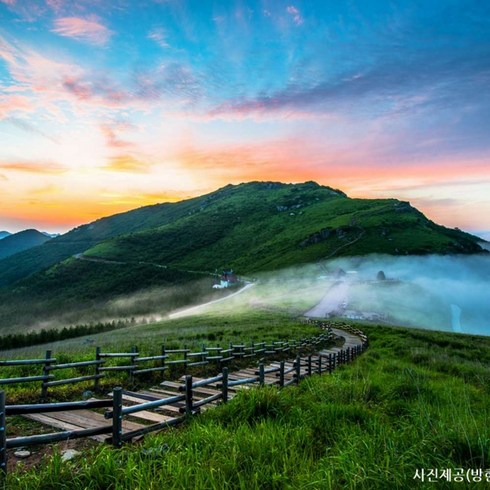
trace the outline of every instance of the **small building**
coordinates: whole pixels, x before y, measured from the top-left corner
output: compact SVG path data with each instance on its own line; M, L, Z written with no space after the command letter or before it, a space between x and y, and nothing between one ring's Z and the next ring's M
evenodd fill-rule
M239 282L237 277L233 270L223 270L221 276L216 275L215 282L213 286L214 289L222 289L227 288L231 286L237 285Z

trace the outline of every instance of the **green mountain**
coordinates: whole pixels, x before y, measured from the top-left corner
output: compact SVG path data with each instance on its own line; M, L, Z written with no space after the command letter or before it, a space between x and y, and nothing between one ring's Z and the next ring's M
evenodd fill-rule
M6 231L0 231L0 240L7 237L11 235L11 233Z
M7 257L39 245L41 245L52 238L34 229L29 229L23 231L5 236L0 242L0 259Z
M469 234L437 225L407 203L393 199L350 199L343 192L311 182L296 185L267 182L253 182L234 186L230 185L210 194L179 202L154 205L115 215L81 226L38 247L0 261L0 286L9 284L79 253L111 260L133 262L142 261L208 271L224 266L233 267L242 273L271 269L337 256L373 253L404 254L451 253L476 253L482 251L478 238Z
M253 182L239 185L230 185L210 194L176 203L149 206L95 221L77 228L40 246L0 261L0 302L10 305L9 311L0 309L0 320L9 316L17 302L36 301L41 312L45 301L59 309L69 304L81 304L85 301L105 301L115 296L158 285L182 284L224 267L231 268L242 275L314 262L344 255L364 255L370 253L404 254L453 253L481 253L480 238L435 224L408 203L392 199L351 199L340 191L311 182L300 184L287 184L268 182Z

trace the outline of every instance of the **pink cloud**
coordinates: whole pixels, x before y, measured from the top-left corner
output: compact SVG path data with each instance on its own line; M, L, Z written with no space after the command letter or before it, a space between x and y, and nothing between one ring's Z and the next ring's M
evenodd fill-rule
M24 96L14 95L4 97L0 97L0 120L4 119L10 114L16 111L21 111L28 112L33 110L33 106L29 98Z
M94 19L89 20L76 17L64 17L55 20L55 26L52 31L62 36L72 38L84 42L96 45L104 45L108 43L113 33L112 31Z
M291 15L295 24L300 25L304 23L304 20L300 12L294 5L291 5L286 8L287 13Z
M0 0L0 2L5 4L8 5L14 5L16 2L16 0Z
M46 0L46 4L53 10L56 12L59 12L62 8L64 5L64 0Z
M100 126L100 130L106 141L107 146L110 148L120 149L121 148L130 148L134 146L131 142L125 140L120 138L117 133L119 131L124 131L132 128L130 124L118 123L120 124L113 125L105 124Z

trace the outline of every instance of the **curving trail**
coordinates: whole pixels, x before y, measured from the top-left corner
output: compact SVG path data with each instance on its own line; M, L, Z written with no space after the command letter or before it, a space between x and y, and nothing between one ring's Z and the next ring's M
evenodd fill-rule
M169 319L174 319L179 318L193 314L202 313L202 310L211 305L226 301L235 296L241 294L255 285L255 283L247 283L246 285L234 293L219 299L210 301L199 305L183 309L170 314L168 316Z

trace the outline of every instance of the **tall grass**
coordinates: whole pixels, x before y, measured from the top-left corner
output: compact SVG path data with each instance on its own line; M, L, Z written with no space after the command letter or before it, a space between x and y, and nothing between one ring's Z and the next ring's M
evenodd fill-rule
M298 386L279 391L271 386L242 392L230 402L194 419L185 426L145 438L142 444L133 444L116 451L107 446L96 447L74 462L61 464L59 457L55 457L36 470L15 472L8 477L9 489L105 489L216 488L251 489L260 488L349 489L426 488L413 478L417 469L466 469L487 468L490 464L490 358L489 339L450 334L366 326L372 338L369 350L351 365L342 367L330 375L307 378ZM488 484L484 482L458 485L457 488L483 488ZM442 480L435 484L440 488L451 488L451 484Z

